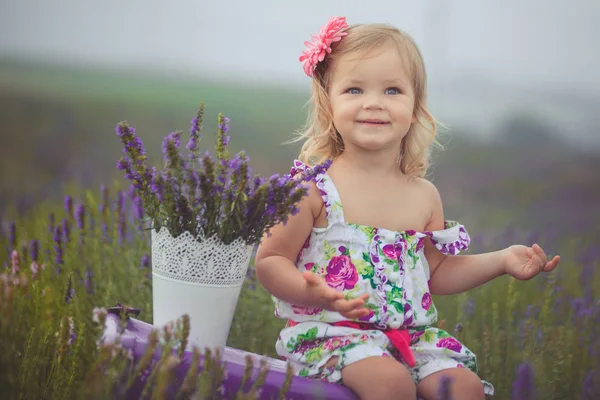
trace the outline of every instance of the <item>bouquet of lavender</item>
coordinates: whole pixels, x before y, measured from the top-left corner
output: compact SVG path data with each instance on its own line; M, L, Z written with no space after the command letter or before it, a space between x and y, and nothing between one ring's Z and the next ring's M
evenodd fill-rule
M122 142L124 155L116 165L139 193L145 212L152 228L158 232L164 225L174 238L188 230L199 242L215 235L226 245L240 238L248 245L258 244L263 235L276 224L287 222L288 217L298 212L297 205L308 189L301 180L293 179L287 175L275 175L266 180L258 175L252 177L248 156L242 151L231 158L228 149L229 119L219 113L216 140L216 159L207 151L203 156L199 156L198 144L202 127L204 108L202 103L196 116L192 119L186 156L180 150L182 132L178 131L171 133L164 138L162 148L164 163L163 170L147 167L144 147L134 128L123 122L117 125L116 132Z

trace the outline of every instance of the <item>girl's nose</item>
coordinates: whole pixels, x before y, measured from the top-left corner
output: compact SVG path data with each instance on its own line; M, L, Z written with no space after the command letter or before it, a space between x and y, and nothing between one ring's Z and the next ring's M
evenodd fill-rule
M363 109L368 110L378 110L382 109L382 103L380 97L375 95L370 95L372 96L365 96L365 100L363 104Z

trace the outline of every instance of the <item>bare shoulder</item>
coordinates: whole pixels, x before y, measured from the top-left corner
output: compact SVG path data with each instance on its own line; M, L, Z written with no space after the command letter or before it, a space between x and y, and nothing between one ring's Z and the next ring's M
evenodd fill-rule
M314 180L312 180L303 183L308 187L308 192L302 202L304 203L303 205L309 208L315 220L320 213L323 206L323 201L319 189L318 189ZM303 178L302 174L297 174L292 178L298 180L302 180Z
M427 205L429 207L430 219L428 223L428 228L432 228L437 229L441 223L442 227L444 221L442 200L439 191L433 182L424 178L414 178L414 184L422 195L423 200Z
M438 190L434 183L424 178L416 177L418 178L414 178L413 183L419 192L423 195L425 199L429 200L433 203L441 202L441 198Z

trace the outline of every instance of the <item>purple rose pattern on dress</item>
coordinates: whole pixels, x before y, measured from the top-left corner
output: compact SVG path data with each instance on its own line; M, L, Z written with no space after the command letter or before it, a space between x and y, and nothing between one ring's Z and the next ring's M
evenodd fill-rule
M432 302L431 294L428 292L424 294L422 298L421 303L422 308L426 311L428 311L431 306Z
M436 346L440 348L445 348L451 350L455 352L460 353L462 346L457 340L451 337L446 337L441 339L437 342Z
M328 285L340 291L353 289L358 280L358 273L349 256L342 255L332 257L326 269L327 274L326 274L325 279Z

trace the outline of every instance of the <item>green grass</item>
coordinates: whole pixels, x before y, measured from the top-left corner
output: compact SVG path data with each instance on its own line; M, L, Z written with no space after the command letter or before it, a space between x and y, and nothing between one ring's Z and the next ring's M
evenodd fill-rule
M150 251L147 233L139 232L135 221L128 219L126 241L119 241L116 211L99 214L98 184L109 183L111 208L121 181L115 167L121 148L113 129L120 120L129 120L144 140L152 161L159 163L161 139L172 129L187 130L199 101L207 102L207 132L213 132L218 111L232 117L232 150L247 149L256 171L266 175L288 169L297 148L279 146L302 123L305 95L276 88L264 90L246 86L203 82L169 82L154 78L1 63L0 68L0 119L3 137L10 138L0 146L0 170L11 172L0 177L0 205L3 233L0 237L0 258L9 261L11 246L6 228L10 220L17 222L17 249L21 255L19 281L0 281L0 390L6 398L81 398L96 381L92 373L99 359L108 355L95 348L99 330L92 320L92 308L122 302L142 309L141 319L151 321L152 309L149 269L140 269L140 259ZM600 385L598 343L600 279L597 247L600 239L598 160L540 145L541 158L532 159L530 149L488 147L466 142L456 135L445 151L438 154L432 176L442 195L446 217L463 222L475 240L471 252L494 250L516 242L525 243L535 236L548 252L563 256L557 272L525 283L503 277L467 294L435 298L442 326L452 333L458 321L465 326L458 338L478 355L481 376L496 385L496 399L510 399L517 366L525 360L535 367L539 399L593 399L583 395L585 378L595 377L596 389ZM252 278L245 283L228 341L230 346L275 357L273 344L284 322L275 318L269 294ZM48 229L48 215L52 212L58 225L66 218L72 229L71 242L64 247L64 262L58 275L53 238ZM85 230L76 229L73 219L66 215L61 203L63 194L70 194L87 208ZM42 242L40 255L47 267L35 281L24 248L34 238ZM59 359L55 351L65 345L65 339L56 336L62 319L72 317L78 338ZM64 301L69 276L76 293L70 305ZM85 271L92 272L93 292L86 287ZM212 143L202 142L201 147L211 149Z

